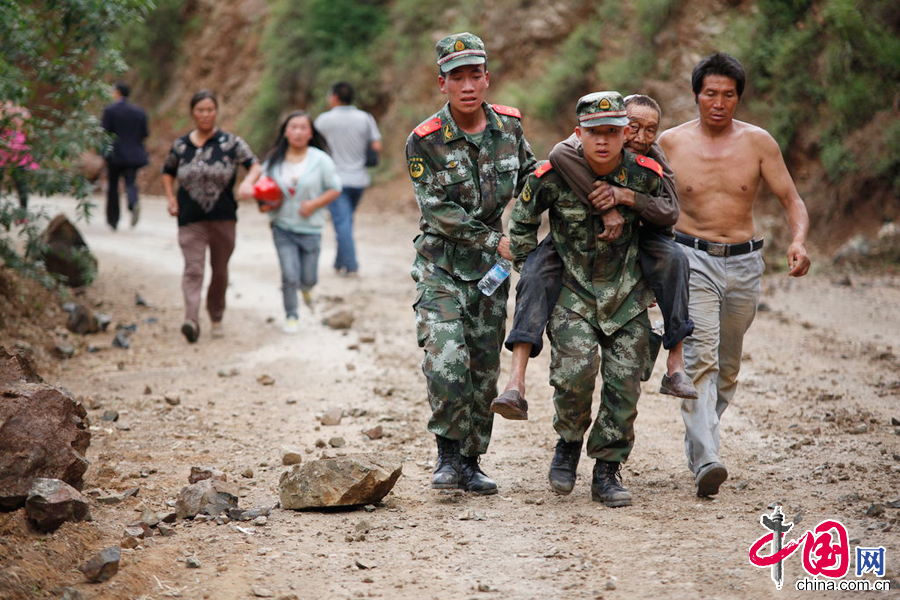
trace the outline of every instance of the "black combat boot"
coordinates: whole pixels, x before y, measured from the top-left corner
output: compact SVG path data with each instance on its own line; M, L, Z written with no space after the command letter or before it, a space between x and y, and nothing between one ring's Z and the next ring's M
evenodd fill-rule
M438 458L437 465L432 478L432 488L441 489L456 489L460 484L459 472L460 470L460 464L459 443L455 440L436 435L438 450Z
M582 446L582 441L568 442L561 438L557 442L555 453L549 471L549 481L552 490L558 494L567 495L572 491L576 478L576 472Z
M632 495L622 486L619 474L621 463L603 461L598 459L593 470L593 477L591 487L592 501L601 502L608 507L623 507L632 505Z
M460 474L458 487L477 494L487 495L496 494L498 490L497 484L482 471L479 465L478 456L472 457L460 456Z

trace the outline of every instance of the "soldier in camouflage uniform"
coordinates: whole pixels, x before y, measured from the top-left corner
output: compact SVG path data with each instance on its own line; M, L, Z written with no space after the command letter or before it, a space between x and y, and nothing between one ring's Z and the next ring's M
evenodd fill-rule
M631 505L631 494L619 483L619 465L627 459L634 442L633 426L649 339L649 323L646 312L655 297L642 275L639 258L636 211L619 205L614 208L624 221L621 234L613 242L596 239L604 225L603 217L595 213L547 162L543 162L528 179L515 206L510 224L511 246L517 269L537 246L537 234L543 212L549 210L552 241L564 264L563 289L551 315L548 331L552 349L550 382L555 387L554 401L556 412L553 425L563 441L580 449L584 435L590 427L586 453L596 460L592 483L592 499L613 507ZM625 131L628 121L622 97L616 92L599 92L579 98L577 133L583 144L585 158L601 180L651 196L660 196L663 169L653 160L623 150ZM591 400L598 372L603 378L600 408L591 428ZM569 493L574 485L574 467L571 478L558 492Z
M460 488L483 494L495 494L498 486L479 469L478 457L487 451L493 422L490 404L495 395L499 371L499 355L504 333L509 285L507 281L491 296L484 296L476 284L501 256L511 261L508 238L502 234L501 216L507 203L518 194L525 178L534 168L535 158L525 138L517 109L483 102L490 80L483 41L467 32L440 39L436 47L440 69L439 86L449 101L441 110L418 126L408 138L406 149L409 172L422 215L420 225L422 232L415 240L416 255L411 274L416 283L417 297L415 304L418 344L424 349L423 368L432 415L427 428L437 436L438 462L432 481L433 488Z

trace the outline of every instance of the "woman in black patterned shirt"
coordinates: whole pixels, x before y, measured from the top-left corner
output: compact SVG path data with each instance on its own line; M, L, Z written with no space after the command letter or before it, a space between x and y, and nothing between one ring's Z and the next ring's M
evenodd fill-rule
M237 204L233 191L238 167L242 165L249 170L239 189L249 188L252 194L252 182L258 178L260 166L248 144L241 137L219 130L216 125L218 102L212 91L200 90L190 100L191 115L196 129L175 140L163 168L162 182L167 196L169 213L178 218L178 239L185 259L182 286L185 302L185 319L181 331L189 342L197 342L200 333L199 316L206 250L210 251L211 279L207 292L207 308L212 324L210 335L214 338L223 336L221 323L225 308L225 294L228 282L228 262L234 249L237 212ZM177 197L173 190L176 178L179 183Z

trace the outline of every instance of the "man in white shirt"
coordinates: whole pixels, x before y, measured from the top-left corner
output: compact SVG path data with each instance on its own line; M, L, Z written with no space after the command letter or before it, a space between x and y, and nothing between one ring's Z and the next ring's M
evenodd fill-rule
M354 89L348 82L338 82L331 87L328 101L330 110L316 117L314 126L325 138L343 186L342 194L329 205L337 240L337 250L334 268L343 276L353 276L359 271L353 236L353 215L366 188L370 183L370 177L365 165L367 147L371 144L373 151L382 152L381 136L373 116L353 105Z

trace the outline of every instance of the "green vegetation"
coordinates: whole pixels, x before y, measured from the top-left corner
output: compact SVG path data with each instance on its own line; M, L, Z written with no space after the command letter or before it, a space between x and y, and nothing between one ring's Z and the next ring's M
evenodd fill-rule
M246 139L255 148L266 148L272 145L281 114L298 106L318 113L324 108L328 87L337 81L347 80L359 91L356 104L365 107L376 105L382 100L381 72L383 52L376 42L388 24L387 2L376 1L360 2L353 0L272 0L262 46L266 67L254 104L242 121L241 129L248 132Z
M200 26L198 17L189 18L187 12L191 3L185 0L155 0L152 7L143 19L130 21L118 31L117 39L122 47L122 54L130 69L129 82L147 98L151 100L158 99L168 87L182 52L184 39Z
M0 0L0 98L30 110L30 116L17 124L10 110L0 113L0 133L18 128L25 134L29 148L28 153L39 166L38 170L26 170L16 162L0 169L3 186L0 192L0 259L7 265L33 276L43 276L35 257L40 256L39 225L42 214L21 212L10 184L11 171L18 171L27 177L30 195L68 194L77 197L80 215L87 217L92 206L87 200L88 184L79 169L79 159L85 150L103 148L108 142L96 115L98 108L108 97L107 77L123 72L125 65L115 41L115 34L123 24L139 19L151 6L150 0L56 0L52 2ZM26 217L29 225L15 231L15 222Z
M761 93L768 107L768 127L784 151L793 144L801 128L814 127L820 131L821 159L831 179L835 181L856 170L858 164L869 162L871 157L853 157L846 145L846 136L852 131L870 121L878 111L889 109L900 88L900 10L893 0L759 0L757 4L760 10L752 43L748 41L749 65L753 84ZM766 44L757 43L764 36Z

